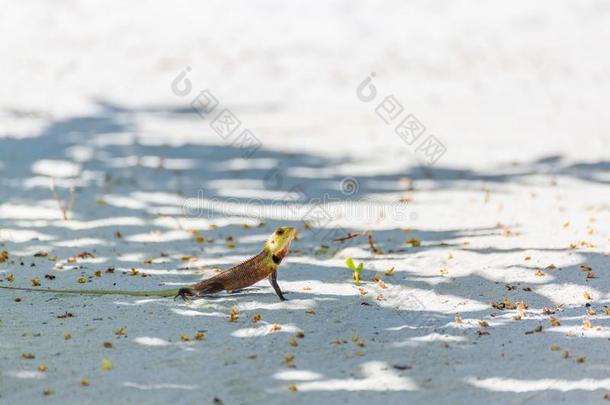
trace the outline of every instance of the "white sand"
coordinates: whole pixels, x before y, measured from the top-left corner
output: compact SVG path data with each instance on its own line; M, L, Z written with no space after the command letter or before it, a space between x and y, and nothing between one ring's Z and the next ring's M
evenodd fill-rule
M26 1L3 9L0 22L0 249L9 251L9 261L0 264L0 285L29 286L35 277L47 288L106 288L142 290L185 286L256 253L269 233L280 224L301 227L301 237L280 269L279 282L290 301L280 302L266 281L239 293L185 303L169 299L38 294L0 290L0 403L212 403L215 398L226 403L512 403L599 402L610 389L609 321L610 155L608 123L610 7L604 2L511 2L507 4L439 2L299 2L128 3ZM432 169L421 170L417 155L374 112L377 101L391 94L448 148ZM316 202L304 199L284 210L272 205L297 185L306 199L339 198L325 208L334 219L327 229L370 230L383 255L373 255L364 236L345 244L324 240L300 220ZM221 108L229 108L263 145L247 159L212 130L209 123ZM206 120L190 109L191 99L208 87L221 104ZM378 100L366 104L356 97L356 86L373 71ZM61 199L66 200L71 186L77 187L69 221L65 221L50 190L52 176ZM364 264L362 291L355 286L344 263L346 256ZM189 65L190 95L176 96L170 84ZM528 303L520 321L513 318L518 312L490 307L504 298ZM338 190L346 176L356 178L359 189L348 198ZM214 242L197 243L193 229ZM204 202L217 210L213 217L200 208ZM231 308L240 310L237 322L228 321ZM417 249L403 243L408 238L422 241ZM267 224L261 227L248 214L260 215ZM67 263L83 251L95 255ZM203 341L192 340L197 330L206 332ZM370 208L365 216L350 200ZM112 370L102 370L102 359L111 360ZM230 249L224 239L232 236L237 247ZM129 276L132 268L151 277ZM280 164L281 178L269 170ZM378 272L385 285L370 280ZM591 266L593 279L580 266Z

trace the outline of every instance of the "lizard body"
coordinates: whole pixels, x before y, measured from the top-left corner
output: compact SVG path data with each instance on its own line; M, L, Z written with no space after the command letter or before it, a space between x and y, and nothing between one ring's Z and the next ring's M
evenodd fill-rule
M175 289L144 291L110 290L93 290L45 289L18 287L0 286L0 289L7 289L38 292L99 295L120 295L142 297L152 296L163 297L179 296L184 299L191 297L198 297L219 292L224 290L231 292L247 287L263 279L268 278L276 293L281 300L285 300L277 282L277 271L282 260L288 253L291 241L295 238L297 229L288 227L279 227L267 240L261 252L249 259L236 265L231 268L212 277L201 281L190 287Z

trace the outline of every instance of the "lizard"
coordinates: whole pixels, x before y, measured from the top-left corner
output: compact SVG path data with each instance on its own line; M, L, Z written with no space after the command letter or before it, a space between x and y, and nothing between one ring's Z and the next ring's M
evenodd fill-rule
M201 281L189 287L175 289L144 291L113 290L77 289L52 289L0 286L0 289L6 289L38 292L101 295L118 295L142 297L152 296L161 297L180 297L184 300L191 298L196 298L215 293L225 290L231 292L250 286L263 279L267 278L281 301L286 300L277 282L277 273L280 264L289 251L290 245L297 235L297 228L287 227L278 227L266 241L261 252L254 256L210 278Z

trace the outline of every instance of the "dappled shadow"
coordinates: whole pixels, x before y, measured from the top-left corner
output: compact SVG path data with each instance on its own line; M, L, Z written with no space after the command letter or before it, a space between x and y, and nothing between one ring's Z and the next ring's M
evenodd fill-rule
M55 352L68 366L82 360L89 370L98 370L99 357L112 355L125 383L113 390L126 399L135 391L154 391L161 401L204 389L221 398L255 401L270 394L288 398L287 383L311 399L375 400L382 390L390 401L425 400L431 392L458 392L492 401L511 391L516 401L531 400L532 392L553 390L553 384L590 378L603 383L579 384L561 390L569 400L580 390L604 388L603 376L607 374L605 349L610 332L607 310L610 276L601 270L609 259L599 247L570 246L566 243L532 247L527 232L535 233L516 214L500 224L479 222L471 226L428 224L409 215L402 221L384 215L361 219L345 218L320 226L302 214L326 197L339 206L349 200L367 200L377 210L379 201L397 202L407 193L416 201L405 203L417 212L443 216L445 207L430 200L447 191L480 193L488 189L505 198L513 194L505 185L526 185L532 177L575 179L596 186L607 184L610 162L568 163L559 155L482 170L407 165L400 173L358 175L358 191L348 196L340 189L345 176L332 168L355 163L346 158L331 158L305 153L286 153L263 146L247 158L242 148L210 141L210 125L189 109L158 107L128 108L100 100L98 113L53 121L34 139L0 139L0 160L4 162L0 190L1 250L7 249L10 259L0 265L0 282L26 286L36 277L44 287L152 290L189 284L256 253L276 225L299 226L302 235L280 271L279 282L290 301L280 303L266 281L236 294L223 294L187 303L167 299L49 295L1 291L0 303L4 309L0 355L13 367L22 367L13 354L36 347L38 357L50 362ZM258 204L262 208L284 200L291 207L285 219L272 216L253 218L220 206L189 212L187 200L223 202L230 198L232 204ZM187 117L201 126L207 137L142 132L139 122L152 117L178 132L171 124ZM77 185L70 221L64 221L49 187L54 176L59 196L67 199L71 186ZM348 256L365 263L360 287L355 285L343 262ZM222 388L194 378L202 367L228 376ZM373 253L365 235L338 243L334 237L372 229L374 243L384 254ZM516 309L493 308L506 297L510 303L525 302L528 307L518 320ZM75 335L70 348L56 349L68 329ZM73 359L65 354L89 352L95 347L93 359ZM464 204L453 215L475 216L477 211ZM103 352L102 339L114 341L115 353ZM262 387L251 383L260 372L270 377ZM64 176L54 160L71 164ZM570 236L574 242L591 237L582 232ZM46 377L56 384L68 371ZM238 308L237 322L229 322L229 311ZM528 389L518 390L518 380L529 380ZM198 330L206 334L202 342L192 338ZM436 375L439 361L450 371ZM127 325L126 337L112 331ZM530 382L552 378L551 386ZM41 327L48 341L39 344ZM20 386L3 391L12 396ZM478 210L489 208L481 198ZM551 315L561 324L551 325ZM551 352L551 342L561 349ZM562 367L548 367L551 360Z

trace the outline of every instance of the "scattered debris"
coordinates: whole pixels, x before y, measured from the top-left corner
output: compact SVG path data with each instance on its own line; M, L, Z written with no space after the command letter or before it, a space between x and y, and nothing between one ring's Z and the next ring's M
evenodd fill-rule
M112 362L111 361L107 359L103 359L101 363L101 365L102 369L108 371L112 370L113 366Z
M343 242L345 241L359 236L363 234L360 232L349 232L348 234L342 237L337 238L332 241L337 242Z
M403 243L410 245L415 248L416 247L420 247L421 245L421 241L418 239L408 239Z
M373 253L373 254L382 255L384 254L384 252L376 246L372 236L372 232L369 231L368 234L368 243L370 248Z
M542 325L540 325L538 326L532 330L528 331L525 332L526 335L534 334L535 333L539 333L543 331L543 329Z
M235 307L234 307L230 310L229 314L229 318L230 322L237 322L239 318L239 312L237 308Z

